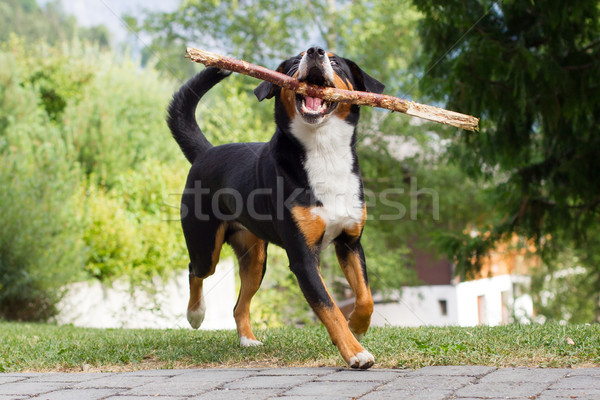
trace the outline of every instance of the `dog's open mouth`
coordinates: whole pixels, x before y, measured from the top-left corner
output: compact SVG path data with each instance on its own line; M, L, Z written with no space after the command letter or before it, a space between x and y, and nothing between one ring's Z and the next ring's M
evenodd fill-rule
M336 108L337 103L324 100L320 98L305 96L300 94L296 94L296 108L302 117L309 122L316 122L318 118L329 114ZM309 72L306 78L298 80L307 83L324 87L334 87L333 82L329 82L323 75L322 71L316 68L312 68Z
M336 107L337 103L329 102L319 98L314 97L310 97L297 94L296 97L296 105L299 112L302 116L309 117L314 117L323 116L328 114L332 112Z

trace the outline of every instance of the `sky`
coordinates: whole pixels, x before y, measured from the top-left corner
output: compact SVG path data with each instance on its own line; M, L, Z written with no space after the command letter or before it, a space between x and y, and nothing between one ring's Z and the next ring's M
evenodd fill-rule
M77 19L79 24L83 26L105 25L110 31L115 42L122 42L126 40L129 33L121 17L125 14L129 15L138 16L146 10L167 12L168 11L174 11L177 7L181 0L61 0L62 7L67 14L74 15ZM38 0L38 3L42 5L47 3L51 0Z

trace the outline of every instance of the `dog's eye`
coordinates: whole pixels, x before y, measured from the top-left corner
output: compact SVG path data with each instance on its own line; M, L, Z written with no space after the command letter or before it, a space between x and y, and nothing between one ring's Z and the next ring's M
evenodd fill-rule
M331 66L336 66L339 64L334 60L333 59L331 60L330 61Z

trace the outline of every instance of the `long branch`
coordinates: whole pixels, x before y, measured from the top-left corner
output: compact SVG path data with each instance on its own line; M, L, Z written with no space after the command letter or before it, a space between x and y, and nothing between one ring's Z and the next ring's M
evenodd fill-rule
M448 125L471 131L478 131L479 118L428 105L421 104L387 95L378 94L369 92L345 90L336 88L323 87L302 82L284 74L244 61L193 48L187 48L187 57L195 62L232 71L270 82L305 96L316 97L332 102L349 103L384 108L431 121Z

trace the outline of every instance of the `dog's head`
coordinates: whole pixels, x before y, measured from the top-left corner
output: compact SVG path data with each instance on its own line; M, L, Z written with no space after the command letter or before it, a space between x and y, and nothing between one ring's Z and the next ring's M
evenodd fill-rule
M328 52L318 46L310 48L306 51L281 63L277 69L277 71L293 77L302 82L325 87L333 87L341 89L366 91L376 93L383 93L384 85L366 73L352 61ZM329 102L319 98L307 97L265 81L258 86L254 92L259 101L276 97L276 118L280 123L282 118L290 121L300 117L305 124L318 125L333 116L355 123L358 119L358 106L342 103Z

